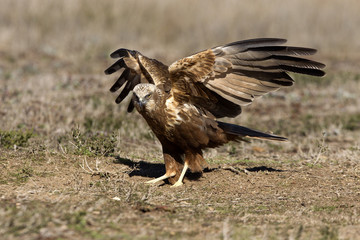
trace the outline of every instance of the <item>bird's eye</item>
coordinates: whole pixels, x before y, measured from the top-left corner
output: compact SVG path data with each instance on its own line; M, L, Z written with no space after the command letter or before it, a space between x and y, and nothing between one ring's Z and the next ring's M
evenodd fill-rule
M150 99L150 98L152 94L153 93L150 93L146 95L145 98L146 99Z

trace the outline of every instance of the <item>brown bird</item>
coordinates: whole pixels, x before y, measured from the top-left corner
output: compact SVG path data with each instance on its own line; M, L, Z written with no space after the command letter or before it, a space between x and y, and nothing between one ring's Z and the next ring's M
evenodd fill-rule
M203 168L207 166L202 153L203 149L217 147L231 141L241 141L246 137L282 141L287 138L264 133L240 126L218 121L221 117L235 117L241 113L241 107L250 104L254 99L283 86L291 86L294 82L287 72L291 72L315 76L324 76L324 64L299 57L299 55L312 55L316 53L315 49L299 47L281 46L287 40L274 38L261 38L235 42L205 50L175 62L168 67L159 61L143 56L140 52L126 49L119 49L112 53L111 58L121 58L104 72L110 74L122 69L122 74L109 91L115 92L125 84L120 94L116 99L116 103L120 103L132 90L133 95L128 108L128 112L132 111L134 106L145 119L161 143L165 165L166 173L162 176L147 182L154 183L167 179L175 186L183 185L183 179L188 168L193 172L202 172Z

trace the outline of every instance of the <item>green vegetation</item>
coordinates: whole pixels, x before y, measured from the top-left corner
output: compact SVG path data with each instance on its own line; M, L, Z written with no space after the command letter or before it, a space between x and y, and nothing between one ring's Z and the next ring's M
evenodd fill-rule
M333 227L325 226L320 229L321 236L320 240L335 240L339 239L338 236L338 229Z
M337 207L335 206L314 206L314 211L320 212L322 211L331 212L335 210L336 210Z
M346 118L345 117L344 125L344 129L352 131L356 131L360 130L360 113L355 114L351 115Z
M97 156L113 156L116 146L117 140L115 134L110 134L99 132L95 132L87 131L83 132L78 128L74 128L68 135L62 136L58 138L58 143L61 145L65 152L71 153L76 155Z
M27 181L28 179L34 175L34 171L31 167L27 166L19 170L13 174L13 177L15 177L15 181L18 183L23 183Z
M28 144L28 140L33 136L33 132L28 130L22 131L21 130L7 131L0 130L0 147L3 147L9 149L13 149L17 147L26 147Z

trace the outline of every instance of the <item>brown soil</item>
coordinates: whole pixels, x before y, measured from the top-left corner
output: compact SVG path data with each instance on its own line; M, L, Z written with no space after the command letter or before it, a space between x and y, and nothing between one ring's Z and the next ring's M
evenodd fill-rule
M255 153L250 160L229 164L212 164L199 180L186 180L184 186L175 189L164 183L151 187L143 182L163 174L164 168L163 163L117 157L98 158L81 156L64 156L53 153L29 153L22 151L1 151L2 167L1 174L7 183L0 185L1 203L2 207L1 216L2 233L10 239L18 237L48 239L70 238L85 239L115 239L122 238L129 239L156 238L229 239L264 239L274 238L289 239L355 239L360 233L359 213L360 209L360 173L357 161L358 148L341 162L332 161L325 155L320 157L318 162L301 161L295 153L281 154L281 158L274 156L269 157Z

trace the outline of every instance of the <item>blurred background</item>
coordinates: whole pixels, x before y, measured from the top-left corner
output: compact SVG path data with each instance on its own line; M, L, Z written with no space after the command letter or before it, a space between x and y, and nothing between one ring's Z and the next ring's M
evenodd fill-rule
M176 1L154 0L139 1L127 0L108 0L104 1L90 0L47 0L1 0L0 23L0 129L4 130L29 129L45 136L54 137L63 134L76 126L106 132L122 129L128 136L149 135L149 129L128 133L126 129L136 127L143 120L131 121L139 117L135 114L125 114L126 104L118 106L113 102L116 96L107 92L117 76L104 76L103 71L111 62L109 55L112 51L121 48L135 49L147 56L158 59L167 64L195 52L218 45L239 40L260 37L277 37L289 39L287 44L315 48L320 52L313 58L326 64L327 77L321 80L312 78L312 82L321 82L320 87L316 85L318 90L336 80L332 87L326 90L325 97L341 95L353 99L359 96L360 24L360 2L356 0L290 0L286 1L248 0L239 1L235 0L214 1L204 0L195 1L189 0ZM351 102L352 112L358 111L356 102ZM299 88L303 79L297 78ZM307 85L307 88L314 89L314 85ZM245 114L242 121L248 121ZM337 125L344 124L339 119ZM349 84L342 89L344 82ZM292 87L289 92L296 91Z
M77 72L98 73L96 68L85 66L92 64L102 67L109 52L118 47L124 47L137 49L148 55L170 61L202 49L236 40L259 37L280 37L287 38L291 44L310 46L320 49L321 57L353 60L359 58L360 42L360 17L358 13L360 3L355 0L330 0L325 2L320 0L287 1L275 0L270 2L265 0L247 1L228 0L224 1L175 1L153 0L148 1L114 0L101 1L85 0L44 1L40 0L1 0L0 21L1 32L0 43L2 59L12 58L29 58L28 63L33 62L34 67L40 67L35 61L31 61L31 54L38 54L72 65Z

